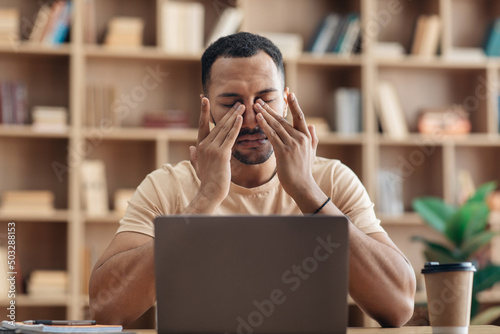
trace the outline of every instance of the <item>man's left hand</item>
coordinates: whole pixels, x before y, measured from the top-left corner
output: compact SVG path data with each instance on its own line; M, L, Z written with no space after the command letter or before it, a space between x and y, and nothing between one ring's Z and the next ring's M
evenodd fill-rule
M299 105L294 93L290 93L287 97L293 119L293 126L281 115L277 113L267 104L260 98L254 106L257 116L257 120L260 127L266 135L273 147L277 162L277 174L284 189L290 196L294 197L302 193L316 183L312 175L312 168L316 155L318 140L314 127L306 124L305 117Z

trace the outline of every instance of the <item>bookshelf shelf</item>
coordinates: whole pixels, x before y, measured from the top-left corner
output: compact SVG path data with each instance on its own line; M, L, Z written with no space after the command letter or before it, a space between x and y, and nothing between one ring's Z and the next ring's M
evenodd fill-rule
M467 61L451 60L438 56L433 57L428 59L417 56L406 56L402 58L392 59L385 59L377 58L376 61L377 65L381 67L402 68L418 68L431 69L435 68L442 69L485 69L490 64L496 64L496 62L486 62L486 57L484 61Z
M69 304L69 296L63 297L34 297L26 294L16 295L16 306L21 307L67 307ZM0 305L4 306L9 304L9 300L0 300Z
M47 46L34 44L26 42L22 42L18 44L6 45L0 44L0 53L12 54L21 54L44 55L69 55L71 52L71 47L69 44L65 44L56 46Z
M69 138L69 130L64 132L55 132L39 131L35 129L29 125L0 125L0 137L21 137L44 138Z
M346 56L328 55L328 54L320 56L305 52L295 61L300 65L313 65L336 66L361 66L363 62L363 57L359 55L350 55Z
M378 217L381 221L382 226L420 226L424 224L424 223L420 216L413 212L407 212L401 215L397 215L377 214Z
M85 45L85 54L87 57L98 58L117 58L136 59L140 60L144 59L178 61L184 61L182 62L191 61L196 62L200 60L202 54L179 54L167 53L154 46L143 46L139 48L111 48L100 45Z
M71 42L54 47L29 43L29 29L22 29L19 45L0 45L0 80L25 82L29 96L27 107L30 112L34 106L59 106L69 109L70 125L65 133L38 133L29 125L7 126L0 123L0 193L10 190L51 190L55 196L56 213L46 217L0 215L1 228L13 219L35 230L19 239L26 248L43 227L65 241L61 246L55 242L36 245L57 260L53 263L44 263L48 269L67 269L70 279L70 291L67 299L42 303L22 296L27 306L51 306L43 317L83 318L88 297L82 297L90 266L81 259L82 250L89 247L94 262L114 235L120 217L114 213L113 197L117 190L136 188L146 175L163 164L189 159L188 147L196 143L200 101L200 53L169 53L162 50L161 6L165 0L127 1L73 0L74 12ZM424 261L420 249L407 241L410 235L429 233L429 229L411 209L411 201L418 196L437 196L453 203L458 192L457 175L462 168L468 170L475 184L493 180L500 182L498 159L500 152L498 109L500 58L460 60L452 53L459 48L478 48L482 46L490 22L500 15L500 4L493 0L429 0L401 2L397 12L391 12L394 0L333 1L329 0L197 0L205 6L204 38L208 36L226 7L236 7L244 13L240 30L261 33L292 33L301 37L306 51L313 40L317 28L327 14L333 12L343 15L353 12L360 13L362 46L359 54L340 56L333 54L318 55L305 51L296 57L285 57L286 84L296 93L306 117L321 117L331 122L334 112L334 92L340 88L355 88L360 90L362 105L362 132L349 137L328 131L319 133L318 155L341 160L360 177L377 209L385 198L379 198L379 172L386 169L397 171L403 179L402 185L404 213L395 217L379 213L383 225L398 246L408 255L418 275ZM471 134L459 137L427 136L419 134L417 128L419 114L423 108L466 104L474 98L470 118L472 126ZM110 214L100 217L88 217L82 203L80 172L81 162L86 159L104 160ZM381 79L392 82L403 104L404 116L409 128L409 136L395 140L379 130L376 102L378 83ZM121 16L134 16L144 20L143 45L136 49L113 49L103 45L110 20ZM416 21L423 14L438 14L442 20L440 53L427 58L410 55ZM89 87L111 86L115 97L126 110L120 114L120 125L92 127L91 114ZM189 129L142 128L144 114L181 109L189 115ZM0 6L18 8L24 21L33 21L42 3L29 0L3 0ZM396 42L402 44L404 55L382 57L375 48L379 42ZM25 249L27 274L33 269L36 256ZM154 89L145 89L144 79L157 78ZM94 2L96 15L89 15L87 4ZM26 307L27 317L37 317L35 313ZM110 110L111 101L105 102L103 112ZM54 169L54 162L63 170Z
M57 210L52 214L44 215L36 212L32 213L21 214L11 215L0 213L0 221L31 222L38 222L43 223L47 222L66 223L68 222L70 217L68 210Z

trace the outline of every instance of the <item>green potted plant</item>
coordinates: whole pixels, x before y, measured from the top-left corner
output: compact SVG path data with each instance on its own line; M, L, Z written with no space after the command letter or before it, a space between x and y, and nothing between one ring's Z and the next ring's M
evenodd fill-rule
M490 182L483 185L462 205L456 206L445 203L442 199L434 197L424 197L415 199L412 204L414 209L428 225L443 235L447 242L443 243L432 241L420 236L414 236L413 240L420 241L426 245L424 255L427 261L437 261L442 263L463 262L469 261L474 263L478 269L474 277L471 313L471 324L489 324L500 316L500 306L490 308L479 314L479 303L477 297L480 292L490 288L500 281L500 266L492 264L489 259L481 258L480 254L497 233L488 230L488 221L490 210L487 203L487 197L496 187L496 182Z

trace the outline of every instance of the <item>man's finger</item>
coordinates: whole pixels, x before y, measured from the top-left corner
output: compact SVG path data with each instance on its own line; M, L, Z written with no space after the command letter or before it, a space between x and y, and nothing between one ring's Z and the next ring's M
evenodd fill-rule
M197 147L201 141L202 141L209 135L210 131L209 125L210 119L210 102L208 98L204 97L202 97L201 102L201 109L198 130L198 132Z
M226 139L222 141L220 148L224 150L225 149L230 149L233 147L238 136L243 122L243 118L241 115L237 115L232 126L230 130L227 134L225 138Z
M238 115L242 115L245 109L245 105L241 104L242 103L237 102L224 117L220 120L207 138L212 142L220 146L224 140L229 132L232 128L235 120Z
M288 145L290 141L290 131L295 131L291 125L287 122L285 118L279 115L268 105L259 99L255 105L255 108L258 114L261 114L265 120L268 126L270 126L276 133L285 145Z
M300 107L297 99L294 93L292 93L288 95L288 99L289 105L293 119L293 127L298 130L308 135L309 135L309 132L307 128L307 124L305 120L305 116Z

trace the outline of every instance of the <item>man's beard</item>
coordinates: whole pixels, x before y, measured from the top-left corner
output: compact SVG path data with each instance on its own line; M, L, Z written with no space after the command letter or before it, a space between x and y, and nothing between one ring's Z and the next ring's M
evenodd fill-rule
M254 152L244 154L239 151L235 150L232 151L232 156L239 161L244 164L249 165L258 165L263 163L267 161L271 156L273 152L273 147L268 141L265 147L249 149ZM238 138L243 135L251 135L259 133L264 133L259 127L252 129L241 129Z

